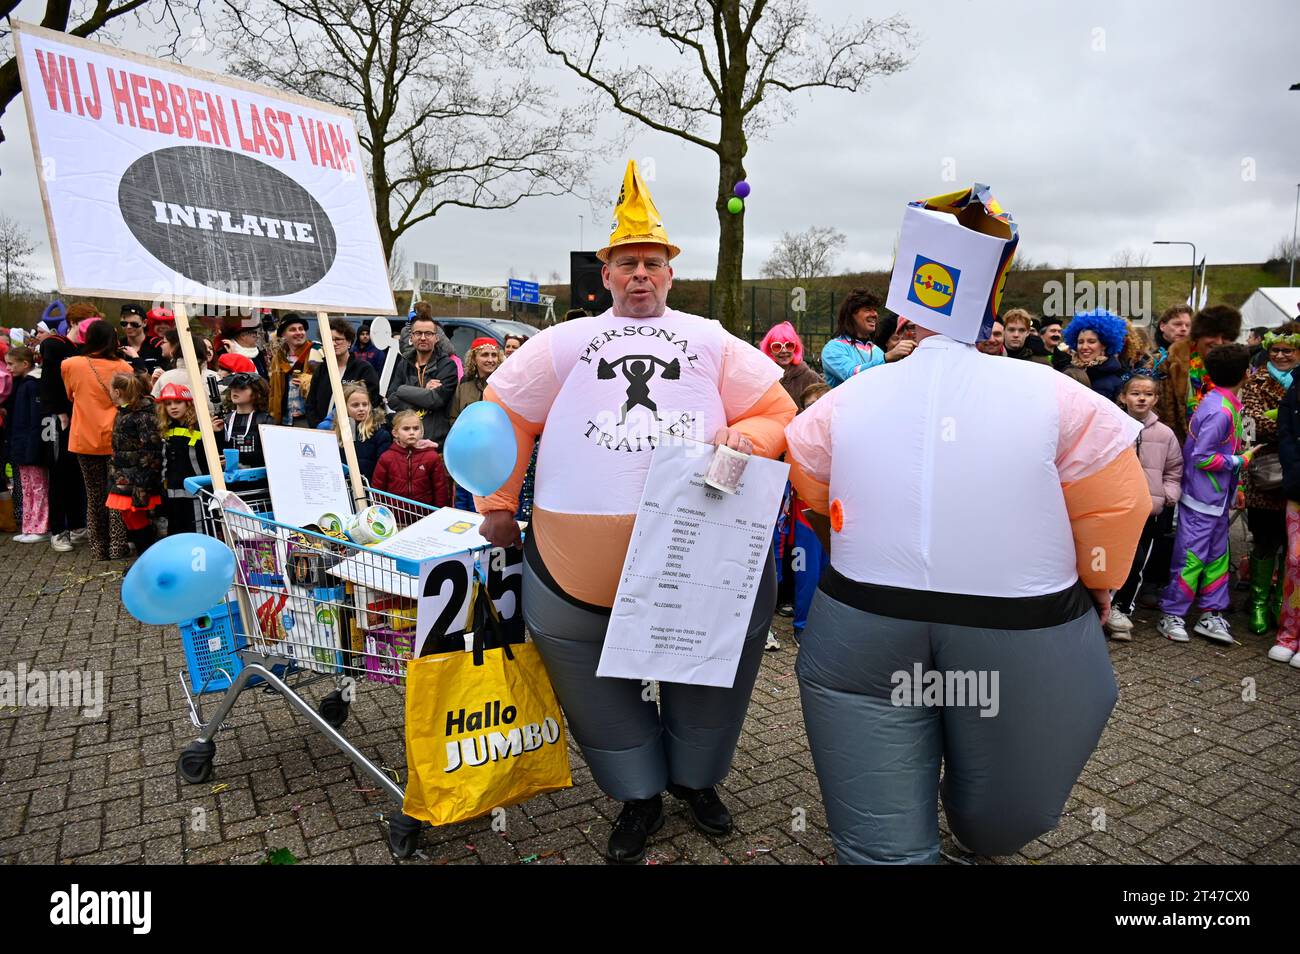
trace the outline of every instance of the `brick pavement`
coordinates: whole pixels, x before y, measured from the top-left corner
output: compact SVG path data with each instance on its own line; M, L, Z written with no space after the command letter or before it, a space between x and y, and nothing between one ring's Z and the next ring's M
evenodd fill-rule
M394 809L338 752L278 700L260 691L245 692L217 740L216 767L210 783L188 786L175 774L176 755L194 735L178 679L185 666L176 630L139 625L119 607L118 588L126 563L95 564L82 549L69 555L15 543L0 541L0 562L9 577L0 595L0 668L103 670L107 701L99 718L60 708L0 709L0 860L12 863L254 863L280 847L311 863L391 863L382 816ZM1121 700L1095 754L1074 790L1059 828L999 863L1295 863L1300 855L1300 672L1264 659L1269 638L1245 635L1244 620L1234 620L1241 645L1222 649L1199 639L1180 647L1155 636L1153 612L1141 611L1133 643L1111 645ZM650 863L833 864L833 854L803 729L788 620L777 618L784 649L765 656L735 763L721 793L736 815L736 832L715 842L693 831L681 805L669 799L667 825L651 842ZM504 834L484 820L425 831L414 864L517 863L560 864L599 863L617 805L600 792L574 749L574 787L509 809ZM404 771L401 690L362 683L344 733L378 763ZM1255 701L1243 701L1243 680L1254 680ZM317 700L328 686L307 690ZM945 851L958 856L945 832Z

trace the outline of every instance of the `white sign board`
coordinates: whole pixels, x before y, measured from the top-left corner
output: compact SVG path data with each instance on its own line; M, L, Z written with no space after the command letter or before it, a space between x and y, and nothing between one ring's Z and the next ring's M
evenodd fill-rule
M345 518L354 512L339 453L338 440L333 431L261 425L260 431L274 516L278 523L299 527L317 524L322 514L331 513Z
M751 456L736 495L716 491L703 482L711 457L700 453L692 445L662 443L654 450L596 675L726 687L732 687L758 588L762 578L789 469L784 463Z
M144 298L153 301L212 301L233 305L394 314L395 305L353 119L345 110L232 78L199 71L40 28L17 24L13 35L59 285L62 293Z

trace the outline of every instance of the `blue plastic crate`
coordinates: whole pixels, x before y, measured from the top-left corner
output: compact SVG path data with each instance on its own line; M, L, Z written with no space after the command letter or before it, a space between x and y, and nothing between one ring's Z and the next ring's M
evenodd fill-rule
M236 651L247 646L245 637L239 632L239 616L238 605L223 603L192 619L181 622L179 626L185 653L191 689L197 694L225 691L242 669L242 662Z

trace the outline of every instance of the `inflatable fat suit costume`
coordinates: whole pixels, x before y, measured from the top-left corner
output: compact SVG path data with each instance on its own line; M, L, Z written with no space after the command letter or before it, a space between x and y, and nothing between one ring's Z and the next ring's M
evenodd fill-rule
M697 825L715 835L730 830L730 817L711 789L727 775L749 701L775 602L775 573L770 554L752 615L735 682L730 689L663 683L658 702L642 681L595 676L610 613L654 447L662 433L712 442L721 428L740 432L757 455L776 459L785 449L783 429L796 410L780 383L781 369L756 349L726 332L718 322L667 309L664 303L672 275L666 261L676 254L635 163L629 163L616 210L617 221L608 246L599 252L615 306L603 314L549 326L495 370L484 397L504 407L517 433L519 463L511 479L493 496L475 499L479 512L513 511L535 439L539 437L533 517L524 547L523 610L571 728L601 790L626 804L611 838L609 858L634 862L644 855L644 838L662 825L661 794L666 789L689 803Z
M1017 238L1015 227L983 185L970 190L915 203L906 211L887 307L918 325L918 346L908 358L853 377L805 411L786 429L793 485L814 511L830 516L832 552L802 640L797 667L806 727L840 863L935 863L941 850L935 802L941 798L952 832L969 849L984 855L1008 854L1055 827L1072 786L1096 745L1118 695L1096 604L1088 591L1119 588L1124 582L1151 501L1133 445L1140 427L1116 406L1045 365L983 355L972 344L989 331ZM1018 519L1009 522L997 501L1015 501Z

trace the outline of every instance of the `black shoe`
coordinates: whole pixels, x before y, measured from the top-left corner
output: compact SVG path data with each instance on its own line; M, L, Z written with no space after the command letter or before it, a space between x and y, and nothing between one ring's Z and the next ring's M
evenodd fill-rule
M787 602L780 604L777 608L777 613L784 617L792 617L794 614L794 607L792 603Z
M692 789L669 783L668 790L673 796L686 802L690 808L696 827L708 835L723 836L731 833L733 822L731 814L719 798L714 788Z
M650 799L627 801L613 827L607 847L607 859L614 863L629 864L638 863L644 859L647 839L661 828L664 822L661 796L657 795Z

